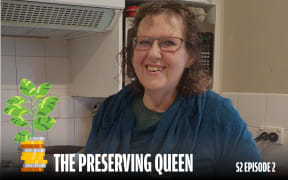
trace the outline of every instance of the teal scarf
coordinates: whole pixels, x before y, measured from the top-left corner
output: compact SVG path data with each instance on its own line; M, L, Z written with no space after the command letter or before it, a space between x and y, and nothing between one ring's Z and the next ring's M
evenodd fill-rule
M208 91L198 96L183 96L176 99L176 100L161 117L159 121L150 133L151 137L143 147L143 152L139 149L141 153L193 153L195 172L202 174L211 174L215 172L222 174L226 174L235 173L235 163L241 161L257 162L262 161L256 145L250 132L249 132L246 124L242 119L237 111L233 106L230 100L226 99L211 91ZM131 145L135 118L132 109L132 105L135 95L130 87L126 87L118 93L112 96L110 102L102 105L94 118L92 128L85 150L86 153L131 153Z
M147 144L149 153L191 153L194 149L198 134L194 129L198 129L201 123L202 111L204 105L202 104L204 96L195 97L191 96L192 97L179 97L162 116L158 124L149 144ZM119 92L118 94L113 96L107 107L102 106L97 113L93 121L93 128L89 140L94 142L88 142L85 150L91 152L120 153L130 153L130 145L135 119L131 106L135 97L135 95L129 86Z

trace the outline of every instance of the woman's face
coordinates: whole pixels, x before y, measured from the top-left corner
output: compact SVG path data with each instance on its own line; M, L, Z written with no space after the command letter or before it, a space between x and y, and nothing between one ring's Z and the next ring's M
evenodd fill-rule
M153 44L149 50L141 51L135 49L133 59L133 66L135 70L137 76L146 91L149 90L158 90L166 92L175 92L180 79L185 68L190 66L193 62L189 56L186 50L185 46L185 42L181 42L181 46L176 52L165 52L160 49L158 45L158 40L154 40ZM154 38L167 37L176 37L184 39L184 26L182 20L180 16L163 14L158 15L153 15L152 18L144 18L139 24L137 36L146 36Z

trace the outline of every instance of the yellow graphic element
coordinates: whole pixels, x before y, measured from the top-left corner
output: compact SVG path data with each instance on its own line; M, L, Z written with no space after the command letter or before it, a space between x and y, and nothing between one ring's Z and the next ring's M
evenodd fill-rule
M40 141L34 140L36 141L28 141L30 140L26 141L20 144L23 145L27 145L40 144L44 144L44 141Z
M49 162L46 160L26 160L25 159L24 164L46 164Z
M45 155L45 153L44 153L40 152L42 153L36 152L38 153L32 152L22 152L21 160L43 160Z
M21 155L21 160L23 160L24 161L23 168L21 168L21 172L44 172L44 168L45 169L48 162L48 161L44 159L45 157L44 138L38 137L40 138L34 137L33 137L29 140L21 143L22 154Z
M33 148L31 149L36 148L44 148L44 144L40 144L38 145L36 144L32 145L34 144L30 145L26 144L28 145L21 145L21 149L27 149L31 148L29 149Z
M21 172L44 172L44 168L21 168Z

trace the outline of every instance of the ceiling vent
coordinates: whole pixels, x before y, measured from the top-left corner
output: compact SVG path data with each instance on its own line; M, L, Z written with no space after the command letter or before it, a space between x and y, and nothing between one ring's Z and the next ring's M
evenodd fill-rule
M33 36L33 34L41 34L41 30L46 36L49 31L51 35L52 34L58 32L63 32L63 30L69 30L70 33L89 32L105 32L111 30L119 18L121 10L114 8L97 7L86 4L77 5L54 3L58 1L54 1L53 3L44 2L39 0L32 1L21 0L1 0L1 13L2 31L2 35L18 35L14 33L16 33L24 35L28 33ZM16 27L23 27L24 29L20 30Z

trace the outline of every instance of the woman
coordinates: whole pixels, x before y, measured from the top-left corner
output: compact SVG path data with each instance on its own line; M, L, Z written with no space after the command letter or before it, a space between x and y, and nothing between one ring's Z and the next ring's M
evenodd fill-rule
M86 153L193 153L194 161L194 173L201 174L225 173L229 169L228 174L236 171L235 162L240 161L262 161L257 148L246 125L232 105L230 101L209 90L212 81L199 65L199 40L194 16L187 6L174 1L149 3L141 6L137 12L131 32L132 39L128 44L127 57L127 63L130 76L133 80L131 84L109 99L99 110L93 121L93 127L86 146Z

